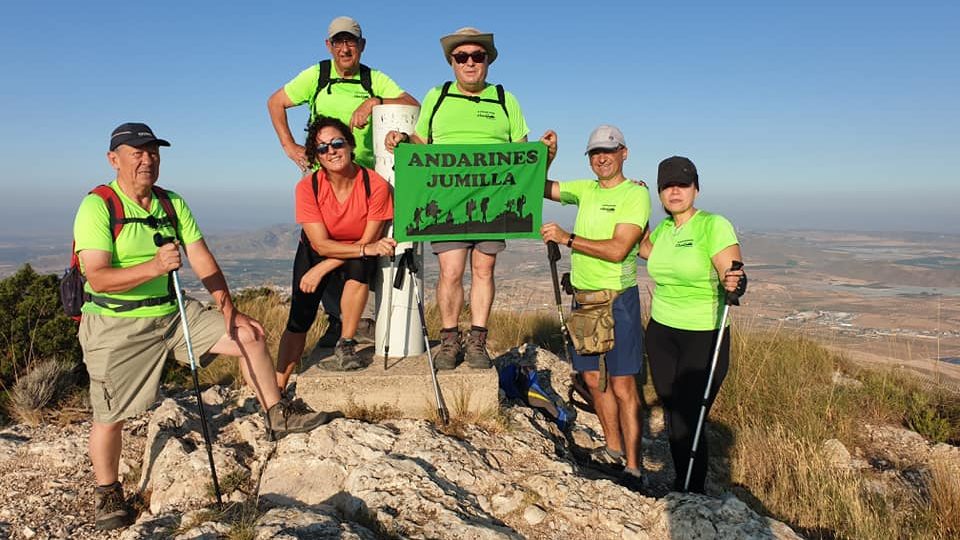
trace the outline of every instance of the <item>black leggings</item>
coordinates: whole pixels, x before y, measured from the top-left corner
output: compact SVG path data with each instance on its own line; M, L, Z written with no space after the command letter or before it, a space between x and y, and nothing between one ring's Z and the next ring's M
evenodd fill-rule
M690 455L718 332L717 330L695 331L677 329L660 324L651 318L646 329L646 347L652 379L657 393L663 405L665 418L676 475L674 490L682 490L690 459ZM690 481L689 491L703 493L707 470L708 452L704 426L701 433ZM729 367L729 345L730 339L728 326L725 330L707 406L708 414Z
M313 293L303 292L300 288L300 282L305 273L326 258L320 255L305 242L301 241L298 246L294 263L291 302L287 325L287 330L293 333L304 333L308 332L316 317L324 291L333 277L338 275L343 278L338 283L343 283L348 280L353 280L369 285L376 270L377 261L375 257L364 259L347 259L343 265L324 276Z

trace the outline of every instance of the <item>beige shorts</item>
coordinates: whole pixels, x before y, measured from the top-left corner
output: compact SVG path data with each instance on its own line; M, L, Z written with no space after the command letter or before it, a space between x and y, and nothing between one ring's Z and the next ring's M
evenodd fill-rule
M113 423L140 414L153 405L157 398L165 361L169 356L183 364L189 364L189 357L178 310L172 314L161 317L127 318L88 314L82 316L78 335L90 380L90 395L94 421L100 423ZM186 311L193 351L200 366L207 365L216 356L206 354L226 332L223 315L213 307L205 307L196 300L186 299Z

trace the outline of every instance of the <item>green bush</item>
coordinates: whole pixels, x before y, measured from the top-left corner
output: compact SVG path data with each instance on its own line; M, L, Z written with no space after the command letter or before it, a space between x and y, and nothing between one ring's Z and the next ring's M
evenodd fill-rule
M24 265L20 270L0 282L0 380L5 388L10 388L34 361L55 358L69 366L74 366L81 361L81 350L76 336L77 330L76 323L64 314L59 297L59 280L55 274L41 275L35 272L30 265Z

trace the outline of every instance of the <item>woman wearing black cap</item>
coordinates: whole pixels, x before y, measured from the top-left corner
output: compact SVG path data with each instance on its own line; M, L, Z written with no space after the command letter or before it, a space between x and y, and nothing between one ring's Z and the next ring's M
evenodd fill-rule
M699 181L695 165L685 157L674 156L661 161L658 172L659 199L668 215L642 243L639 255L648 260L647 270L655 285L645 342L651 374L656 391L663 404L673 460L677 476L673 486L677 492L683 489L692 446L723 311L726 291L742 293L746 280L743 270L732 270L733 262L741 260L740 247L732 225L725 217L697 209L693 204L699 192ZM729 366L729 326L723 330L723 339L706 409L708 413ZM690 491L703 493L707 469L707 445L702 434L689 484Z

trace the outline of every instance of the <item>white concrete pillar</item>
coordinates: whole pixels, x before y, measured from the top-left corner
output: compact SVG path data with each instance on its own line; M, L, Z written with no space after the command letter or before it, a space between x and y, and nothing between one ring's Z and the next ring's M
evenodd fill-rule
M389 354L391 358L420 355L426 351L412 282L409 275L405 276L403 289L392 289L396 268L387 257L381 257L378 262L378 269L376 297L376 355L383 357L385 348L388 318L390 322L390 333ZM394 186L394 156L386 150L384 143L385 135L393 129L412 134L419 114L419 107L408 105L378 105L373 108L372 116L374 149L377 173ZM416 261L421 271L417 276L419 288L423 290L422 274L423 264L422 250L417 250ZM414 246L411 242L398 244L396 252L398 261L404 250ZM392 235L392 222L387 234Z

